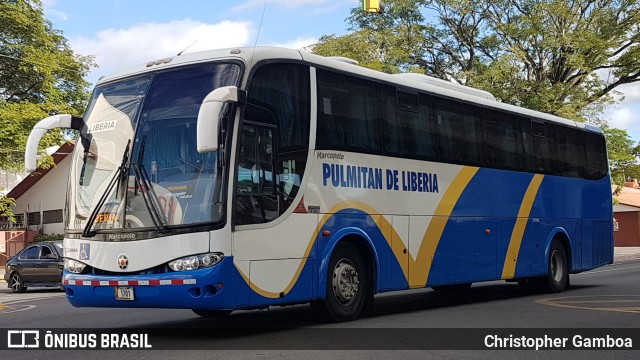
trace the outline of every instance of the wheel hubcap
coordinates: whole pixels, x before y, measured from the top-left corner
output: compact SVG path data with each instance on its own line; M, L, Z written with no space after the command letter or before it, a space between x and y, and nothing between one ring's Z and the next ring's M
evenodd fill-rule
M13 291L17 291L20 289L21 285L20 279L18 275L14 275L12 278L12 284L11 286Z
M342 259L336 263L333 273L333 280L332 278L333 291L336 298L341 305L348 305L354 301L359 289L359 280L358 273L350 260L346 259Z
M564 261L562 256L559 250L555 250L552 254L551 259L551 273L555 282L560 283L564 276Z

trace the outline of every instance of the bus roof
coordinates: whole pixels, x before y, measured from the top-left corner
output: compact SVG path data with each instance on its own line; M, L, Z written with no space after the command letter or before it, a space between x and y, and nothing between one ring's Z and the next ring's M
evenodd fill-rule
M347 73L393 84L402 87L409 88L460 100L466 102L525 116L550 121L572 127L581 128L592 132L603 133L600 128L553 115L521 107L504 103L498 101L488 92L420 74L389 74L359 66L356 62L346 58L334 57L325 57L298 50L274 47L248 47L211 50L184 54L155 60L126 69L99 80L97 85L122 78L157 70L161 68L169 68L205 62L216 59L235 59L247 64L255 64L263 60L274 59L282 59L304 61L309 64L338 70ZM245 72L245 82L249 74Z

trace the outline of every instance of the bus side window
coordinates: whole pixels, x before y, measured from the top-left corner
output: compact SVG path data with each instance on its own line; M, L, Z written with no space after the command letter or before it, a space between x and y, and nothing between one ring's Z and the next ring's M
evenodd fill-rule
M487 161L487 165L492 167L518 170L522 170L524 166L524 157L523 152L524 148L523 141L523 135L521 125L521 119L517 116L501 112L485 109L483 112L483 122L485 130L485 137Z
M318 98L318 127L316 149L329 149L364 152L369 153L380 153L382 149L378 115L379 101L377 83L359 78L347 76L318 69L317 74Z
M554 144L547 135L546 123L531 118L529 139L526 143L526 149L528 160L528 168L533 172L539 173L554 174L554 169L551 148Z
M259 67L254 74L248 87L248 96L249 104L244 108L261 107L268 111L271 115L256 113L254 117L245 110L245 120L249 120L255 123L266 123L274 125L273 132L272 156L274 160L274 166L271 171L276 173L273 179L277 182L264 191L273 191L277 194L279 201L279 209L281 214L291 207L298 192L305 169L309 145L310 119L310 71L308 66L290 63L272 63ZM327 116L331 117L331 100L327 97L325 103L327 110Z
M342 126L335 120L333 115L331 98L327 97L322 97L322 109L319 110L318 115L319 120L318 123L318 143L337 146L340 146L344 144L344 131Z
M479 117L474 108L463 103L441 98L436 98L436 116L438 129L440 157L443 162L464 163L482 166L485 160L484 153L484 138L481 118Z

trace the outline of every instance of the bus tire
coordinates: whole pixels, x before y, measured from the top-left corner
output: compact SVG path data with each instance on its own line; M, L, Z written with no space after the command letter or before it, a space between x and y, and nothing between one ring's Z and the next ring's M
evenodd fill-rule
M234 310L216 310L196 309L192 309L193 312L198 315L202 317L209 318L217 318L224 317L230 314Z
M355 246L346 242L338 245L331 256L327 272L326 293L324 301L317 302L312 304L312 308L318 310L328 316L330 320L337 322L351 321L356 319L360 314L364 306L369 286L366 271L366 267L362 257Z
M549 252L547 271L547 275L541 279L542 281L542 290L553 293L558 293L566 290L569 285L569 270L568 257L565 248L559 240L553 239Z

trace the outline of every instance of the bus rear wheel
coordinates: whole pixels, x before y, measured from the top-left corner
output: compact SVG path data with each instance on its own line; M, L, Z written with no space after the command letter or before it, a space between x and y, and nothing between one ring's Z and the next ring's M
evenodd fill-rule
M196 309L192 309L193 312L198 315L202 317L209 318L217 318L224 317L230 314L233 310L210 310Z
M569 284L569 267L567 254L565 249L561 242L557 240L553 240L549 252L547 271L547 276L542 279L543 290L554 293L565 291Z
M362 257L355 246L349 243L338 244L331 257L327 273L326 290L325 299L312 304L312 308L320 312L324 315L328 315L329 319L337 322L350 321L356 319L360 314L364 305L369 284L367 279L366 268Z

